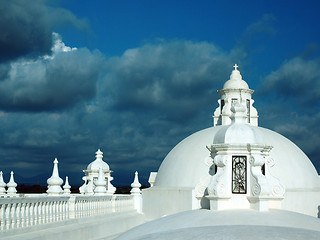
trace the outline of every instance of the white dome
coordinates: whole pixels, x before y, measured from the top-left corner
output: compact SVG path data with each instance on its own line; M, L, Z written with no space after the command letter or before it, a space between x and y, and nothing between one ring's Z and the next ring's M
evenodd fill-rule
M165 187L184 187L193 188L204 178L209 175L210 158L210 153L206 146L210 146L217 135L217 131L221 132L231 126L217 126L202 130L193 134L182 141L170 151L162 163L160 167L155 181L154 186ZM287 190L291 189L302 189L307 190L320 188L320 181L316 170L307 156L292 142L283 136L273 131L259 127L251 127L253 131L263 138L264 144L274 146L270 153L270 157L274 159L275 163L273 170L273 174L277 177Z
M96 153L96 159L88 165L86 171L92 171L99 172L99 170L101 167L103 171L110 171L109 165L105 162L102 160L103 156L103 154L99 149Z
M224 84L223 89L249 89L249 87L247 83L243 80L242 81L242 77L239 71L237 70L233 70L231 75L230 76L230 80L229 80Z
M109 170L109 165L105 162L101 160L96 160L92 162L87 166L87 172L88 170L91 171L97 171L98 173L100 167L104 171L109 171L110 169Z

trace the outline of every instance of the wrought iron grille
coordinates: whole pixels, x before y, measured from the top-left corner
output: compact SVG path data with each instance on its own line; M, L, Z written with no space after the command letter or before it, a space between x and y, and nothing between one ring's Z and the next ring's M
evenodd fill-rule
M246 194L247 190L247 157L245 156L232 156L232 193L239 194Z

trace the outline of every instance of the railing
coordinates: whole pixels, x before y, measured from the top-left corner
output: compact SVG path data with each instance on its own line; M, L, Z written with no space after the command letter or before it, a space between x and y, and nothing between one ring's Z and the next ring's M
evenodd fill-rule
M26 197L20 197L0 198L0 230L7 230L28 227L44 224L64 221L70 219L101 215L113 212L122 212L135 209L132 195L93 196L76 195L66 196L49 197L45 195L41 196L42 195L30 196Z

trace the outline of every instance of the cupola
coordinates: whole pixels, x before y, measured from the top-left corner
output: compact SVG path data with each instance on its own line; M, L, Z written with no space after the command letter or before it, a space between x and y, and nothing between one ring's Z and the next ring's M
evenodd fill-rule
M214 120L214 126L223 125L227 125L231 124L231 117L232 113L231 110L231 106L235 104L236 102L240 102L245 108L246 122L254 126L258 126L258 117L257 110L252 106L254 102L252 95L254 91L250 89L247 83L243 80L239 70L237 64L235 64L229 80L224 84L223 89L217 91L221 96L219 100L218 99L219 107L215 111L213 116Z

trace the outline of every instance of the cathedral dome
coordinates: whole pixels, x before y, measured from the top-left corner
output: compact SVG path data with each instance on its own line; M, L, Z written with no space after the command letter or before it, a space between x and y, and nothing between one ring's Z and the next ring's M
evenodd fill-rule
M212 163L209 150L205 147L212 144L214 139L220 139L218 135L230 126L217 126L208 128L195 133L183 140L170 151L163 161L160 167L155 181L154 186L162 187L193 188L207 176L210 176L210 167ZM270 152L270 157L274 160L273 173L281 182L287 190L299 190L303 189L306 191L313 189L318 189L320 186L320 180L316 170L311 162L301 149L288 139L281 135L271 130L260 127L252 127L251 130L255 132L259 138L263 138L264 144L274 146Z

